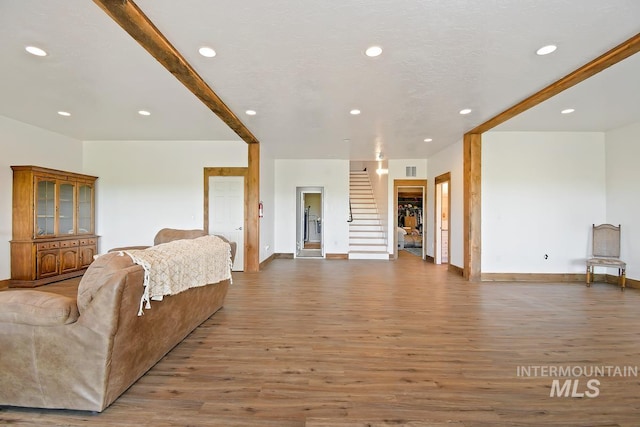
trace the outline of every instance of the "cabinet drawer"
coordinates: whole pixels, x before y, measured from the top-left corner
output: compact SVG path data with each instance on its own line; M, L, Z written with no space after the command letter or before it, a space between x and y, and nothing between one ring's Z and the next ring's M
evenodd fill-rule
M38 243L37 246L37 250L39 251L51 249L56 249L60 247L60 242L44 242L42 243Z
M60 242L60 247L63 248L76 247L79 245L79 241L77 240L66 240Z
M80 241L80 245L95 245L96 243L96 239L94 238L90 238L86 239L81 239Z

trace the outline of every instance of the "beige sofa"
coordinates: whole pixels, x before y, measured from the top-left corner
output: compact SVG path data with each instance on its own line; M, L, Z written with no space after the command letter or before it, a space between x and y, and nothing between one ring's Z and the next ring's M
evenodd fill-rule
M92 263L80 282L76 300L41 290L16 289L0 292L0 405L47 408L59 408L100 412L107 407L194 329L222 307L229 285L229 280L188 290L152 303L152 308L138 316L143 287L144 270L127 256L116 251L99 257ZM181 232L173 229L175 239L181 236ZM235 256L235 244L231 244L231 256Z

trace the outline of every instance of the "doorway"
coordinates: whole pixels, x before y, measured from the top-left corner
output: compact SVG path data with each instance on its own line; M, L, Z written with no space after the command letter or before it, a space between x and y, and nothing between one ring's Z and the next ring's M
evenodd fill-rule
M318 258L324 256L323 233L324 235L323 218L323 187L298 187L296 199L297 200L296 219L296 257L309 258Z
M435 219L434 223L435 231L434 235L435 239L435 253L434 260L435 264L449 264L450 218L450 202L451 198L450 191L450 172L436 177L435 182L436 187L435 192Z
M402 250L424 259L425 255L424 240L424 214L426 206L426 180L414 179L416 180L394 180L394 189L395 199L394 203L397 214L394 222L396 231L394 234L394 258L398 257L398 251Z
M209 176L209 195L208 199L209 207L208 211L209 215L209 234L213 234L220 235L237 244L236 254L232 270L235 271L244 271L244 181L244 176Z

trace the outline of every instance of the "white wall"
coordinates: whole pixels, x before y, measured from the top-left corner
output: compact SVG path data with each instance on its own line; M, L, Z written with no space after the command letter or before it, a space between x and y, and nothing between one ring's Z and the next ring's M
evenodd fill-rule
M263 202L264 210L263 218L260 219L260 250L259 261L262 262L274 253L275 243L274 232L275 210L276 212L274 192L275 166L275 161L273 157L265 147L261 144L260 151L260 200Z
M640 122L605 133L606 135L606 185L607 197L606 201L607 211L606 219L609 223L621 225L621 258L627 262L627 277L640 280L640 233L640 169L637 164L640 157ZM609 274L618 274L615 270Z
M481 269L483 273L584 273L585 260L589 253L589 236L592 223L604 222L606 217L605 154L604 133L544 132L488 132L483 135L482 148L482 248Z
M203 227L204 215L204 167L247 167L247 144L241 141L84 141L84 168L87 173L98 176L96 198L97 234L101 235L99 251L105 252L111 248L130 245L151 245L156 232L164 227L192 229Z
M349 176L349 160L296 160L276 159L275 164L275 246L275 253L295 253L296 243L296 188L305 186L324 187L324 208L323 229L324 247L325 253L336 254L348 254L348 222Z
M0 116L0 276L0 280L10 279L10 241L12 237L12 183L13 175L10 166L15 165L33 165L80 173L84 172L82 165L82 145L80 141L38 128L24 123Z
M463 195L463 143L460 141L444 149L428 159L428 184L425 226L426 236L423 244L426 244L426 252L428 256L435 257L434 245L435 191L435 178L449 171L451 178L449 193L451 200L451 206L449 230L451 238L449 242L449 264L464 268L464 248L463 231L464 219L463 206L464 202Z
M394 180L423 179L427 179L427 159L395 159L388 161L388 184L387 213L388 223L387 230L396 230L395 225L395 220L398 213L393 211L395 203L394 198ZM389 253L393 254L395 250L394 245L394 235L388 232L388 249ZM406 177L406 166L416 166L416 177Z

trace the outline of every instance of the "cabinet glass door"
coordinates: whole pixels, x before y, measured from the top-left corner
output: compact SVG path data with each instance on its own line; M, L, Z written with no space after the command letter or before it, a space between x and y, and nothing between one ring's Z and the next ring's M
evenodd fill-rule
M78 191L78 234L87 233L93 233L92 227L93 221L92 215L93 209L92 210L93 190L92 185L84 184L80 184Z
M59 223L59 234L75 234L75 214L74 210L75 204L75 185L72 183L64 182L59 185L59 213L58 217Z
M55 180L50 180L43 179L37 180L36 187L36 236L40 236L55 235Z

